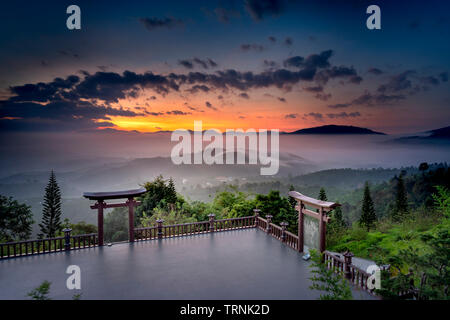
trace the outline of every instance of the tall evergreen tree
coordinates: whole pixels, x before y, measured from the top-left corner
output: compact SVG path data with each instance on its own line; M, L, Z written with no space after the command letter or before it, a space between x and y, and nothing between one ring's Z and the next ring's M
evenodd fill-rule
M345 222L343 216L342 210L340 206L337 206L333 211L332 217L332 221L336 224L336 226L340 227L344 227L345 226Z
M367 181L365 184L363 200L361 218L360 216L359 224L367 229L368 232L372 228L373 228L377 219L374 207L374 204L371 197L370 192L369 185Z
M400 174L397 180L396 192L395 203L393 210L392 217L395 221L401 221L404 216L408 214L409 210L408 209L407 195L405 186L403 178L403 174Z
M175 204L177 199L177 195L175 185L172 177L169 178L167 190L166 201L170 204Z
M61 230L61 196L60 189L56 180L55 174L52 170L47 187L46 186L43 207L43 214L42 223L39 224L40 230L40 237L55 237L56 233Z
M321 188L319 192L319 194L318 199L323 201L327 201L327 198L326 193L324 188Z

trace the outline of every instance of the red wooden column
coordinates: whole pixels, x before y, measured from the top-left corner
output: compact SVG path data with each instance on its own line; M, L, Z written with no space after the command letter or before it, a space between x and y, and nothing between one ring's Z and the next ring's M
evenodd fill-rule
M299 252L303 252L304 242L304 220L303 205L302 201L298 201L297 204L298 202L298 250Z
M98 210L98 244L99 246L103 246L104 240L103 221L103 210L105 205L106 205L104 201L99 199L96 205Z
M130 242L134 242L135 237L134 230L134 210L135 202L133 198L131 196L126 203L128 207L129 213L129 240Z
M326 222L324 221L326 216L326 214L323 207L321 207L319 211L319 249L322 254L325 250L326 246Z

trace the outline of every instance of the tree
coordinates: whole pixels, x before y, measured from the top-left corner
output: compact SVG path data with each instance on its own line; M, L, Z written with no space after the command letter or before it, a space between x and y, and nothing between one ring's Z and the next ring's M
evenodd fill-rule
M144 185L147 191L139 200L141 200L141 204L136 210L136 222L138 223L145 213L147 216L151 215L154 209L158 207L166 209L168 207L172 209L182 206L185 201L181 196L177 195L174 183L171 177L168 182L164 179L162 175L160 175L150 182L146 182Z
M31 236L33 220L33 215L31 209L31 207L24 204L21 204L11 198L0 196L0 241L6 241L23 240L27 239Z
M177 195L175 186L172 178L171 176L168 182L167 191L167 193L165 197L168 204L175 204L177 200Z
M320 295L320 300L349 300L353 299L351 289L348 282L346 281L341 273L336 273L337 270L332 269L328 269L326 265L322 261L322 254L319 254L315 249L310 251L312 261L311 268L314 269L310 272L314 275L310 279L313 283L309 289L318 290L326 293Z
M52 169L49 182L45 190L45 194L44 198L42 223L39 224L40 230L40 237L55 237L56 233L61 230L61 195L60 190L54 173Z
M419 167L419 171L422 171L423 173L430 168L429 167L429 166L427 162L424 162L420 164Z
M337 225L335 226L341 227L345 227L345 222L343 216L342 210L340 206L337 206L332 212L332 222Z
M296 231L298 223L297 220L297 213L292 207L289 201L286 197L281 197L279 191L271 190L267 195L257 194L255 200L255 207L261 210L263 215L268 214L272 215L273 217L272 221L277 224L281 223L283 221L289 222L288 231Z
M319 194L318 199L323 201L327 201L328 200L327 197L326 193L324 188L321 188L319 192Z
M369 232L371 228L373 228L377 219L374 207L374 204L371 197L370 192L369 185L367 181L365 184L363 199L362 209L361 216L359 222L360 225L365 227Z
M403 174L400 174L397 180L396 192L394 208L393 207L392 217L394 221L401 221L405 215L407 215L409 211L408 208L407 195L405 186L403 178Z
M128 240L128 210L125 208L115 208L105 216L104 225L104 238L106 242L116 242Z

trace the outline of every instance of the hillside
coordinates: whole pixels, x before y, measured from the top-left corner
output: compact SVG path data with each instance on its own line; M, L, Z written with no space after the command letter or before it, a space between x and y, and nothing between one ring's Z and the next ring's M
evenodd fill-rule
M302 129L292 132L286 134L368 134L385 135L385 133L377 132L367 128L358 127L354 126L334 125L326 125L322 126L304 129Z

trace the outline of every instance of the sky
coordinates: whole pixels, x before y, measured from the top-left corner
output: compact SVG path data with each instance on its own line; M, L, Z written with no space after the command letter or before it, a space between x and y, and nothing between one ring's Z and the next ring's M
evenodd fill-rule
M0 134L70 133L89 132L102 134L129 131L145 133L181 129L192 129L194 120L203 120L203 129L276 129L288 131L329 124L355 125L392 134L418 132L448 126L450 98L448 77L450 70L450 3L445 1L356 1L245 0L225 1L60 1L11 1L2 3L0 20ZM366 26L366 7L375 3L381 8L381 30L369 30ZM66 8L74 3L81 8L81 30L69 30L66 26Z

